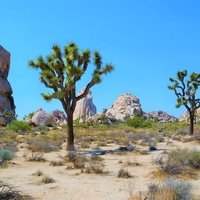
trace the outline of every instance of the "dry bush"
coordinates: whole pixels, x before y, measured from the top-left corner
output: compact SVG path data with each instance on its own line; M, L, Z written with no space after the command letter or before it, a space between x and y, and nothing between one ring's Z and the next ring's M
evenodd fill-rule
M200 169L200 151L198 150L176 149L178 150L173 150L169 152L167 156L162 155L156 160L156 164L159 166L159 170L163 172L164 174L169 175L192 175L193 171L191 170L193 169L197 170Z
M32 198L30 196L26 195L22 195L20 191L16 190L13 186L6 184L1 183L0 186L0 199L3 200L32 200Z
M87 161L89 160L83 155L74 155L74 156L70 158L70 161L73 163L74 167L74 168L79 169L84 169Z
M121 168L118 172L118 173L117 177L120 178L132 178L133 177L128 171L128 170Z
M49 177L50 176L44 176L41 181L41 183L47 184L52 183L56 182L55 181L54 179Z
M34 152L45 152L45 153L53 151L58 151L59 149L59 147L54 145L52 141L41 141L37 140L39 141L31 141L27 144L29 144L29 148L28 146L29 150L30 150Z
M40 170L37 171L31 175L35 176L42 176L43 174L44 173Z
M43 156L43 154L37 153L32 152L31 156L27 157L28 156L25 157L27 161L36 162L45 162L46 160Z
M63 166L65 164L61 161L52 161L51 160L50 165L54 167L57 166Z
M106 172L104 170L105 165L104 164L101 160L97 160L91 159L88 164L87 168L86 169L86 173L90 173L101 174L105 174Z

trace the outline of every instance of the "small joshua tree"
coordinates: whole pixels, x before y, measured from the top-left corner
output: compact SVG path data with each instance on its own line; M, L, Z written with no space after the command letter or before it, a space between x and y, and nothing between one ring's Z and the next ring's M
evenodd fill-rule
M187 69L182 71L178 71L177 73L177 77L175 79L171 78L170 79L171 83L172 81L172 85L167 87L169 88L169 89L174 91L176 96L177 96L177 102L176 107L178 108L183 105L187 110L189 114L190 126L190 134L192 135L194 131L194 122L196 111L200 106L200 98L197 98L196 95L198 89L200 85L200 74L198 73L193 73L190 75L188 80L186 79L188 75Z
M88 93L90 88L96 84L101 82L102 75L109 73L113 70L113 65L107 64L103 66L102 61L102 57L96 50L92 55L89 49L81 52L80 51L75 43L71 43L64 47L63 53L58 45L54 45L52 48L52 52L45 60L41 55L37 60L33 61L33 60L29 61L29 66L36 69L40 69L40 81L48 88L52 89L54 91L50 94L42 94L43 98L48 101L50 101L53 99L58 99L61 103L64 110L67 115L67 123L68 127L67 138L67 151L74 151L74 140L73 119L73 115L76 105L77 101L85 97ZM86 71L90 62L92 56L95 68L92 75L91 79L86 86L82 94L78 95L76 93L76 85L77 81L79 81Z

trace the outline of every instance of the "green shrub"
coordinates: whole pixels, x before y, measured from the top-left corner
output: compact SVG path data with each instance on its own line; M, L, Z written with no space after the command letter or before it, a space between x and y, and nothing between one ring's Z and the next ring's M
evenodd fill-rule
M14 153L12 151L3 149L1 150L0 151L0 158L3 162L4 161L12 160L14 156Z
M20 131L23 132L29 131L31 128L29 124L27 122L14 120L15 121L13 121L7 126L8 130L10 130L18 132Z
M141 117L133 117L135 118L130 118L126 120L126 124L131 127L137 128L141 127L139 128L151 128L153 126L153 122L151 121L147 121L145 120Z

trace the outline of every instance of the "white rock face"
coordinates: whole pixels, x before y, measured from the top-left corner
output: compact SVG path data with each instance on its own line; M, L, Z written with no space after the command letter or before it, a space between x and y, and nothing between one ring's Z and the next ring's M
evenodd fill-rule
M111 117L122 122L124 122L125 119L128 118L135 116L135 114L141 111L141 105L139 99L131 94L125 93L127 94L124 94L120 95L112 106L111 108L106 111L106 115L108 118Z
M74 120L79 120L79 122L84 122L91 117L95 115L97 111L96 107L93 102L92 99L93 99L91 91L88 91L90 92L86 95L87 96L78 101L74 112ZM82 90L78 93L81 94L82 94L83 90Z
M167 113L163 111L152 111L154 112L145 113L144 115L147 120L149 120L161 122L173 122L178 121L178 118L174 117L175 116L170 115Z
M189 121L189 116L188 112L185 112L179 119L179 121ZM196 112L196 121L199 122L200 120L200 108L198 108Z

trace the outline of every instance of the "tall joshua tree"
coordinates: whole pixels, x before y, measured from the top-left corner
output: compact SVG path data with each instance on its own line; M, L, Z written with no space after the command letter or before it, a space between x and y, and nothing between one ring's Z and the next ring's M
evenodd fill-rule
M174 91L176 96L177 96L177 102L176 107L178 108L183 105L187 110L189 114L190 126L190 134L192 135L194 131L194 122L196 110L200 107L200 98L198 98L196 97L197 91L200 85L200 74L198 73L193 73L188 77L187 78L188 74L187 70L182 70L184 71L179 71L177 72L177 76L175 79L171 78L170 79L171 83L172 81L172 85L167 87L169 88L169 89ZM188 80L186 79L189 78Z
M90 88L96 84L100 83L102 79L102 75L109 73L113 70L113 64L102 64L102 58L100 54L96 51L92 54L89 50L80 51L75 43L70 43L66 46L65 46L63 52L57 44L52 47L52 53L44 59L41 55L38 59L29 61L29 66L36 69L40 69L40 81L48 88L52 89L53 93L42 94L43 98L48 101L50 101L53 99L58 99L61 103L64 110L67 115L67 124L68 128L67 135L67 151L74 151L74 140L73 119L73 115L76 105L77 101L85 97L88 93ZM78 95L76 93L76 84L81 78L84 74L88 68L91 58L93 59L94 69L91 79L86 86L82 94Z

